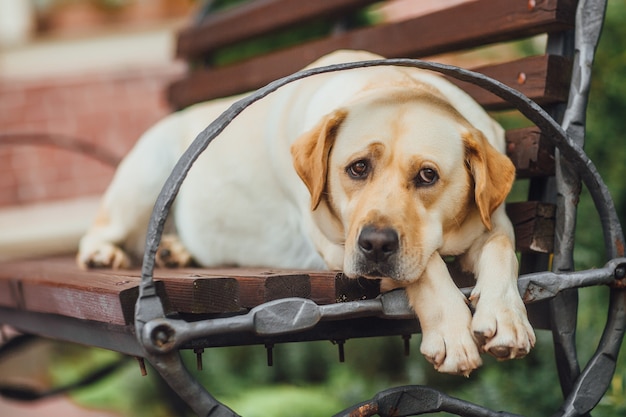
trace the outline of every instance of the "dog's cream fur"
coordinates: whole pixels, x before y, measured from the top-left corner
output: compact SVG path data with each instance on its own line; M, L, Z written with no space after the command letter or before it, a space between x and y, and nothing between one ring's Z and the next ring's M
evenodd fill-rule
M177 236L165 236L158 260L162 264L183 265L192 259L205 266L227 265L343 269L347 275L384 279L385 288L404 287L423 328L421 351L440 372L468 374L481 364L480 352L488 352L501 359L525 356L536 340L516 287L517 268L512 227L502 205L514 179L514 167L504 155L503 130L465 93L434 74L414 69L394 67L376 67L315 76L288 85L246 109L199 158L183 184L175 205L173 220ZM81 266L127 267L142 250L147 222L157 195L181 153L202 129L230 105L236 97L200 104L168 117L146 132L119 168L94 223L81 242L78 261ZM466 269L474 273L478 280L469 301L476 307L474 315L453 282L441 256L457 255ZM319 59L313 66L381 58L366 52L340 51Z

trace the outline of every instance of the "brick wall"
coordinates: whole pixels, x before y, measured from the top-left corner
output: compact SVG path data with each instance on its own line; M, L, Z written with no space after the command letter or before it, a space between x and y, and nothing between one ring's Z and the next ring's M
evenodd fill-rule
M0 80L0 133L44 133L72 135L103 147L116 155L122 156L129 150L140 134L169 111L163 95L165 85L180 74L181 68L176 66L166 66L159 68L129 70L42 80ZM66 150L37 146L7 146L0 143L0 206L12 206L100 193L105 189L112 176L114 169L100 162Z

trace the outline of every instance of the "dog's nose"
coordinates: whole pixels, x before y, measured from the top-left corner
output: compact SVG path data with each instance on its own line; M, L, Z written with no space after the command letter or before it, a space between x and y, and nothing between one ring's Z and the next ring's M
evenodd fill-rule
M399 249L399 238L397 232L391 228L377 228L373 226L365 226L361 231L358 240L358 246L367 259L374 262L380 262L385 261L394 253Z

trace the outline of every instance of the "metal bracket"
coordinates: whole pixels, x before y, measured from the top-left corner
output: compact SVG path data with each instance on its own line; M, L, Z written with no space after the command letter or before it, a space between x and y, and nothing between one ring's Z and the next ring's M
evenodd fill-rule
M177 319L159 318L150 321L143 326L141 337L143 346L153 354L159 355L169 353L182 348L191 341L227 333L249 332L259 336L269 337L312 329L320 322L365 317L378 317L388 319L411 319L415 317L403 290L395 290L383 294L375 299L325 305L318 305L309 299L297 298L288 298L271 301L258 306L243 315L192 322ZM537 302L554 297L561 292L568 289L600 285L612 285L616 279L626 271L626 258L619 258L611 261L603 268L585 271L558 274L550 272L546 272L524 275L518 280L518 287L526 303ZM467 297L471 292L471 287L462 290Z

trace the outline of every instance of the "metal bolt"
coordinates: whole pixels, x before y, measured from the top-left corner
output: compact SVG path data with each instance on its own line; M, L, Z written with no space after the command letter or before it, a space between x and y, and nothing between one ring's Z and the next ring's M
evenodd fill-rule
M154 345L160 348L163 348L170 344L174 342L175 330L171 327L167 325L159 325L152 330L151 336L151 340Z
M620 280L625 278L626 276L626 264L621 264L617 266L614 272L614 277L616 280Z
M344 351L345 340L337 340L335 343L337 344L338 348L339 357L339 361L340 363L344 363L345 361L345 349Z
M154 332L153 337L154 341L156 345L162 346L168 343L169 339L168 333L164 331L161 330Z
M519 74L518 72L517 83L520 85L526 84L527 76L525 72L520 72Z
M529 12L535 9L536 5L536 0L529 0L527 4Z
M145 363L144 358L140 357L135 357L135 358L138 362L140 369L141 376L147 376L147 371Z
M265 346L267 354L267 366L273 366L273 349L274 345L272 344L266 344Z
M196 362L198 372L203 370L203 360L202 355L204 351L204 349L202 348L195 348L194 351L196 355Z
M410 354L410 342L411 336L410 334L408 335L402 335L402 338L404 342L404 354L405 356L409 356Z

